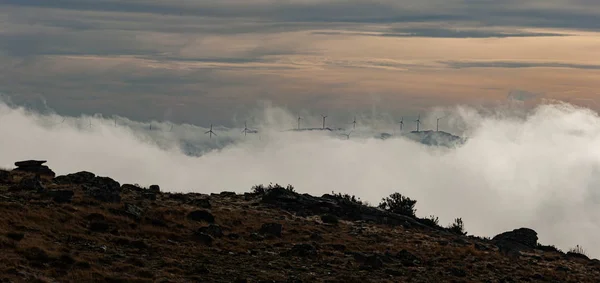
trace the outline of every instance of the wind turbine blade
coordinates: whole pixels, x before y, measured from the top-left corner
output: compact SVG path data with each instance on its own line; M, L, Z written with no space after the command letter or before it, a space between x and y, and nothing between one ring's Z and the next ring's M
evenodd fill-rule
M207 134L211 132L212 131L206 131L205 134Z

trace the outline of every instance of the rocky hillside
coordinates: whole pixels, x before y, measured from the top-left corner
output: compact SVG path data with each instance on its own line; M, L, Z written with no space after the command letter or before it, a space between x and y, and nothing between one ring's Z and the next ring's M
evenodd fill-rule
M428 221L364 205L349 196L329 195L318 197L297 193L290 187L256 187L244 194L225 192L214 194L175 194L162 192L158 185L142 188L85 172L57 176L41 162L23 162L16 170L0 172L0 282L367 282L597 282L600 277L600 261L575 253L563 253L551 247L538 245L536 231L525 228L508 231L491 239L466 236Z

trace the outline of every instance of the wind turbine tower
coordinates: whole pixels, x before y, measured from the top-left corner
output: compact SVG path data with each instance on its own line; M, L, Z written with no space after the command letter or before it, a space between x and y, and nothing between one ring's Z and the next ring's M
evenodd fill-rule
M212 139L212 135L213 135L217 136L215 132L214 134L212 127L213 129L213 125L211 123L210 128L210 130L205 132L205 134L209 134L209 138Z
M320 115L324 118L323 119L322 129L325 129L325 119L329 116L324 115Z
M401 121L399 122L400 126L400 132L402 132L404 123L403 121L403 117L401 117Z
M247 126L247 122L245 122L245 127L242 132L244 133L244 136L247 136L248 129Z
M417 120L415 121L416 123L417 128L417 132L419 132L419 127L421 122L420 119L420 115L419 115Z
M439 117L438 119L437 117L436 126L436 131L439 131L439 123L440 119L442 119L445 117Z
M302 119L299 115L297 120L298 126L297 125L298 130L300 130L300 120Z
M353 123L353 128L354 130L357 122L356 121L356 117L354 117L354 119L352 123Z

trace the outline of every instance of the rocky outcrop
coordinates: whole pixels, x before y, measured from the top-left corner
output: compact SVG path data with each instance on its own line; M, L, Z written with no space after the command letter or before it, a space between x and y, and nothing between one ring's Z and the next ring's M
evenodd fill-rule
M13 163L18 167L12 170L14 171L23 172L34 173L37 175L44 176L55 177L55 172L53 172L48 166L42 165L48 161L42 160L27 160L25 161L20 161Z
M538 239L537 234L534 230L527 228L520 228L514 230L502 233L492 238L492 242L499 248L501 252L505 252L510 253L535 249L538 246L537 241Z
M116 203L121 201L120 193L121 189L120 183L108 177L101 177L86 171L79 172L66 175L58 176L53 179L53 182L57 184L76 184L81 185L84 189L85 194L99 201Z
M307 194L299 194L284 188L276 187L263 194L262 198L262 202L294 213L299 216L307 216L327 214L345 220L355 221L360 220L381 224L409 226L419 227L429 229L431 228L420 223L414 219L406 216L393 213L377 208L367 206L328 194L318 197L311 196Z

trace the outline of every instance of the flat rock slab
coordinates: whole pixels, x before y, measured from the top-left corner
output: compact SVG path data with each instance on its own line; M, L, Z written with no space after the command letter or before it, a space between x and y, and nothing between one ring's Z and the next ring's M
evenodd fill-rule
M37 167L47 162L46 160L27 160L25 161L20 161L13 163L18 167Z

